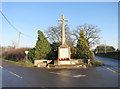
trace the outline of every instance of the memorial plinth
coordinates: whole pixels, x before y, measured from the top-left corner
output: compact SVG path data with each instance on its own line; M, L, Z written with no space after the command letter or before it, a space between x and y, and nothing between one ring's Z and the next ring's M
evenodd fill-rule
M70 47L69 47L66 45L61 45L58 49L58 56L59 60L61 58L66 58L70 59Z
M70 64L70 53L71 55L70 51L70 47L69 47L66 45L61 45L58 49L58 59L63 58L65 58L69 60L60 61L60 59L58 64L62 64L60 65L66 64Z

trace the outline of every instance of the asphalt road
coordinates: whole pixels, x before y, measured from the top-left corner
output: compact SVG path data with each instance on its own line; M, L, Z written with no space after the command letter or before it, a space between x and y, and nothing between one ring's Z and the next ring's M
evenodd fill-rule
M108 58L97 56L95 56L95 58L101 61L105 64L105 67L113 68L118 70L120 67L119 62L120 64L120 60L112 59L113 58Z
M88 69L51 69L33 68L18 66L17 65L6 62L2 62L2 65L0 65L0 69L2 69L2 87L44 87L42 88L49 87L118 87L118 72L115 71L106 66L90 68ZM100 56L99 59L101 58Z

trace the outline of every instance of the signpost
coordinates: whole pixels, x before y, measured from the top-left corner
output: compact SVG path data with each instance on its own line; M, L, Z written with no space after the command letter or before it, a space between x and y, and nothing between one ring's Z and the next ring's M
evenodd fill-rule
M27 56L29 51L25 51L26 57L26 61L28 64L28 57Z

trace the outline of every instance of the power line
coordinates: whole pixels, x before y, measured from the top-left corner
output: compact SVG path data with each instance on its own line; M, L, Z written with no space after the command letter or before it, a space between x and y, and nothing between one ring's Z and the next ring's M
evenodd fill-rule
M18 32L19 32L21 31L17 30L17 28L12 25L12 24L2 12L1 9L0 11L2 15L5 19L11 26L12 28Z
M36 38L26 34L22 33L20 33L24 36L29 37L35 39L36 39Z
M36 38L29 35L23 33L16 28L7 18L2 12L0 9L0 12L5 19L14 30L21 33L23 35L27 37L33 38L36 39Z

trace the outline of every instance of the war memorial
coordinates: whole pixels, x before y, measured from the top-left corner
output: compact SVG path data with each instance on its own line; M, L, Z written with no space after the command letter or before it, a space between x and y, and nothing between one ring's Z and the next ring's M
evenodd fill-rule
M91 63L90 65L90 59L87 59L87 63L84 63L84 60L80 59L71 59L71 50L69 46L67 44L65 40L65 24L64 26L65 21L67 21L69 20L64 18L64 14L62 14L62 19L58 19L59 23L61 20L62 24L62 39L61 37L62 41L61 39L62 44L61 44L59 48L58 46L58 59L56 60L54 60L54 64L48 64L53 60L35 60L34 63L35 66L39 67L54 68L87 68L88 64L90 67Z

